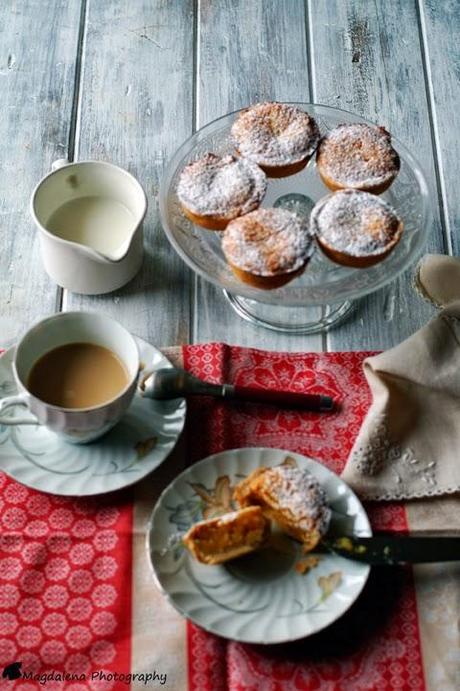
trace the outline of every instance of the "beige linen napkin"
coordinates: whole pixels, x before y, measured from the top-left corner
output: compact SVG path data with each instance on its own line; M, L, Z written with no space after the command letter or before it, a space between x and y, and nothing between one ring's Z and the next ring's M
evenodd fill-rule
M373 401L351 453L342 477L363 498L381 500L408 499L460 492L460 299L451 304L423 328L399 345L383 353L365 360L364 371L372 393Z
M417 293L437 307L445 307L454 301L460 299L460 258L451 256L435 254L427 254L421 261L418 267L415 278L415 286Z

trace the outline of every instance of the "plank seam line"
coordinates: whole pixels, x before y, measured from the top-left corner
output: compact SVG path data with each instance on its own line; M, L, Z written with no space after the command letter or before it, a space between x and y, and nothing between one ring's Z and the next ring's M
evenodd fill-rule
M192 94L192 131L193 135L197 131L199 120L199 108L200 96L199 81L200 59L200 43L199 20L201 12L200 0L194 0L193 5L193 29L192 33L193 37ZM190 272L192 277L192 288L189 298L189 342L194 344L198 330L198 326L197 322L198 288L199 276L194 272Z
M308 88L309 100L311 102L316 102L316 92L314 72L314 55L313 44L312 25L311 4L310 0L305 0L304 8L305 22L306 59L307 61ZM328 332L323 332L320 334L321 342L321 349L324 353L330 350ZM326 307L320 306L321 318L324 318L326 311Z
M78 38L77 41L77 51L74 78L74 92L71 115L68 144L68 161L74 161L77 151L77 147L79 143L80 127L81 87L85 38L87 19L87 8L88 0L82 0Z
M430 133L433 151L433 157L436 185L438 195L440 214L440 221L448 255L453 255L452 239L450 225L447 213L447 196L441 160L441 149L439 139L439 130L436 109L432 84L432 76L429 58L429 53L424 14L421 4L421 0L416 1L416 10L418 25L422 64L427 100L427 106L430 128Z
M69 130L67 158L72 163L75 159L80 136L80 119L82 71L87 17L87 6L88 0L82 0L80 15L74 77L74 89ZM59 287L56 298L56 312L65 310L67 291Z
M314 79L314 73L313 66L314 62L313 55L312 23L311 18L311 7L310 0L305 0L305 31L306 51L308 86L309 102L315 102L316 94Z
M199 85L198 80L200 56L199 51L200 36L199 31L200 0L194 0L193 5L193 21L192 32L193 54L192 77L193 81L192 88L192 133L195 133L197 129L199 118L198 108L199 102Z

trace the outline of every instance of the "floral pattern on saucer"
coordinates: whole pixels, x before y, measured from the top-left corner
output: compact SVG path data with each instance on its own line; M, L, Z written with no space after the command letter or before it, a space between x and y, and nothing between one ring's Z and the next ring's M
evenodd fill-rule
M300 455L274 449L247 448L233 450L214 455L190 467L174 480L162 495L152 515L147 538L147 545L156 581L176 609L206 630L228 638L253 643L275 643L298 639L318 631L331 623L351 606L367 580L369 566L331 554L303 555L301 545L287 537L276 533L266 548L223 565L209 566L198 563L182 546L181 537L196 521L221 515L235 509L232 498L233 486L257 467L278 465L286 462L307 469L315 475L325 488L332 511L331 530L338 534L353 532L364 535L370 534L370 526L363 508L354 494L336 475L318 463ZM299 569L297 564L309 556L306 569Z
M32 488L59 495L86 496L113 491L137 482L161 464L172 451L184 426L186 407L184 398L171 401L155 401L136 394L130 407L120 422L102 438L86 445L73 445L67 443L45 428L38 425L16 426L0 426L0 462L2 470L15 479ZM0 398L16 393L16 387L12 372L13 350L9 350L0 357ZM172 366L159 350L144 341L137 339L142 361L158 368ZM18 413L13 410L9 413L12 417Z

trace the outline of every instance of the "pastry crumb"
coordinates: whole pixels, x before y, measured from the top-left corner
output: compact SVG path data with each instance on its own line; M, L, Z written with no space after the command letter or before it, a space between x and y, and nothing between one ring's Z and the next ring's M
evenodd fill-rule
M314 568L320 563L320 557L314 555L310 555L300 559L295 565L296 572L302 575L306 574Z

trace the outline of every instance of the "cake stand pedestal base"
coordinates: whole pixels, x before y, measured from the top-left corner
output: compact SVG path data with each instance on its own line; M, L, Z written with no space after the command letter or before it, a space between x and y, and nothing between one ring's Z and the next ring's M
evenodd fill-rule
M345 318L352 311L354 303L350 301L324 306L308 306L294 307L279 305L267 304L236 295L224 290L224 295L232 307L240 317L255 325L264 327L274 331L296 335L321 333L327 331Z

